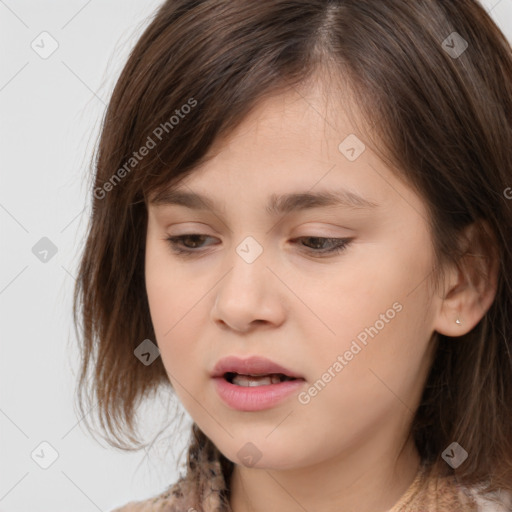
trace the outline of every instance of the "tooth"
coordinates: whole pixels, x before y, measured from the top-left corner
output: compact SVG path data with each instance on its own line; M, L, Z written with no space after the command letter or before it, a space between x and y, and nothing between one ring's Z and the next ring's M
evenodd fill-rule
M272 377L268 376L260 377L249 377L244 375L240 375L236 374L231 383L244 387L253 387L265 385L269 385L273 383ZM279 383L279 377L278 380Z

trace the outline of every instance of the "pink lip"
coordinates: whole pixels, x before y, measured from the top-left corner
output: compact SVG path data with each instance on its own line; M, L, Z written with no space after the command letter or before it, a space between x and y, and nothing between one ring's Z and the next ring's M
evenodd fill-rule
M229 406L239 411L258 411L273 407L304 385L305 379L297 373L261 356L252 356L246 359L241 359L234 356L229 356L218 361L211 373L217 392L222 400ZM229 372L247 375L262 375L279 373L297 379L274 384L250 387L238 386L227 381L223 376Z
M293 393L298 391L305 383L305 379L300 379L273 384L254 387L243 387L232 384L222 377L213 378L217 392L223 401L229 406L234 409L242 411L257 411L267 409L273 407Z
M302 376L266 358L259 356L252 356L246 359L241 359L235 356L229 356L219 360L215 366L211 374L212 377L223 377L224 373L231 372L241 374L263 375L267 374L280 373L290 377L303 378Z

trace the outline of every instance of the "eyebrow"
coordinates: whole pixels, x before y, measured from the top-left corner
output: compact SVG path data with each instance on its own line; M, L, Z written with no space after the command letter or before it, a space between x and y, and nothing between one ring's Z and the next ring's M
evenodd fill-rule
M274 216L315 208L334 206L357 209L372 209L379 208L379 204L364 198L356 193L342 189L343 190L330 191L326 190L313 193L308 191L293 193L271 195L265 209L268 214ZM207 210L215 212L220 211L217 203L210 198L198 193L169 189L160 192L149 202L156 206L178 205L197 210Z

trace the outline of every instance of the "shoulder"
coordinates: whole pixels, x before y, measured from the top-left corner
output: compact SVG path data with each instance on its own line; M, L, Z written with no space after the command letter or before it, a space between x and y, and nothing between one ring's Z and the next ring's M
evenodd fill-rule
M484 494L482 490L483 486L477 486L473 487L461 485L453 475L441 477L430 474L426 467L422 469L411 486L401 499L389 512L424 511L477 512L512 512L512 495L504 490L500 492Z
M512 512L512 492L508 492L503 490L485 495L479 494L479 489L475 487L473 488L464 487L464 492L473 499L477 506L477 512Z
M193 486L187 481L181 480L170 486L164 491L152 497L145 500L135 501L131 501L121 506L110 511L111 512L186 512L193 509L196 504L194 490Z
M169 498L166 493L162 493L148 499L140 501L131 501L125 504L120 507L114 509L110 512L154 512L166 510L169 510L169 506L171 505Z

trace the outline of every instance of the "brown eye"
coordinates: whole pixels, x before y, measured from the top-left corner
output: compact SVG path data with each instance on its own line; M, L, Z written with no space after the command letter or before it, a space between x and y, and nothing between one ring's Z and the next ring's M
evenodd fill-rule
M322 255L339 254L345 250L350 243L352 239L340 238L336 238L316 237L311 236L307 237L301 237L294 240L310 240L314 243L306 244L302 243L301 246L307 248L308 252L315 254ZM172 251L176 254L185 256L195 254L199 254L203 245L202 241L208 238L214 238L207 235L190 233L184 235L168 237L166 239L170 246ZM329 242L326 249L325 246L326 242Z
M175 236L166 238L171 248L171 250L177 254L183 254L181 255L191 254L195 252L200 252L196 250L202 246L201 241L197 242L197 239L213 238L207 235L197 234L184 234L186 235ZM184 243L187 240L194 240L191 245Z
M350 243L352 239L340 238L332 238L316 237L311 236L307 237L301 237L296 240L311 240L314 242L309 245L314 247L307 247L311 252L316 253L323 254L340 253L344 251ZM325 247L324 242L330 242L328 248L321 249L318 247ZM307 246L309 244L304 244Z

